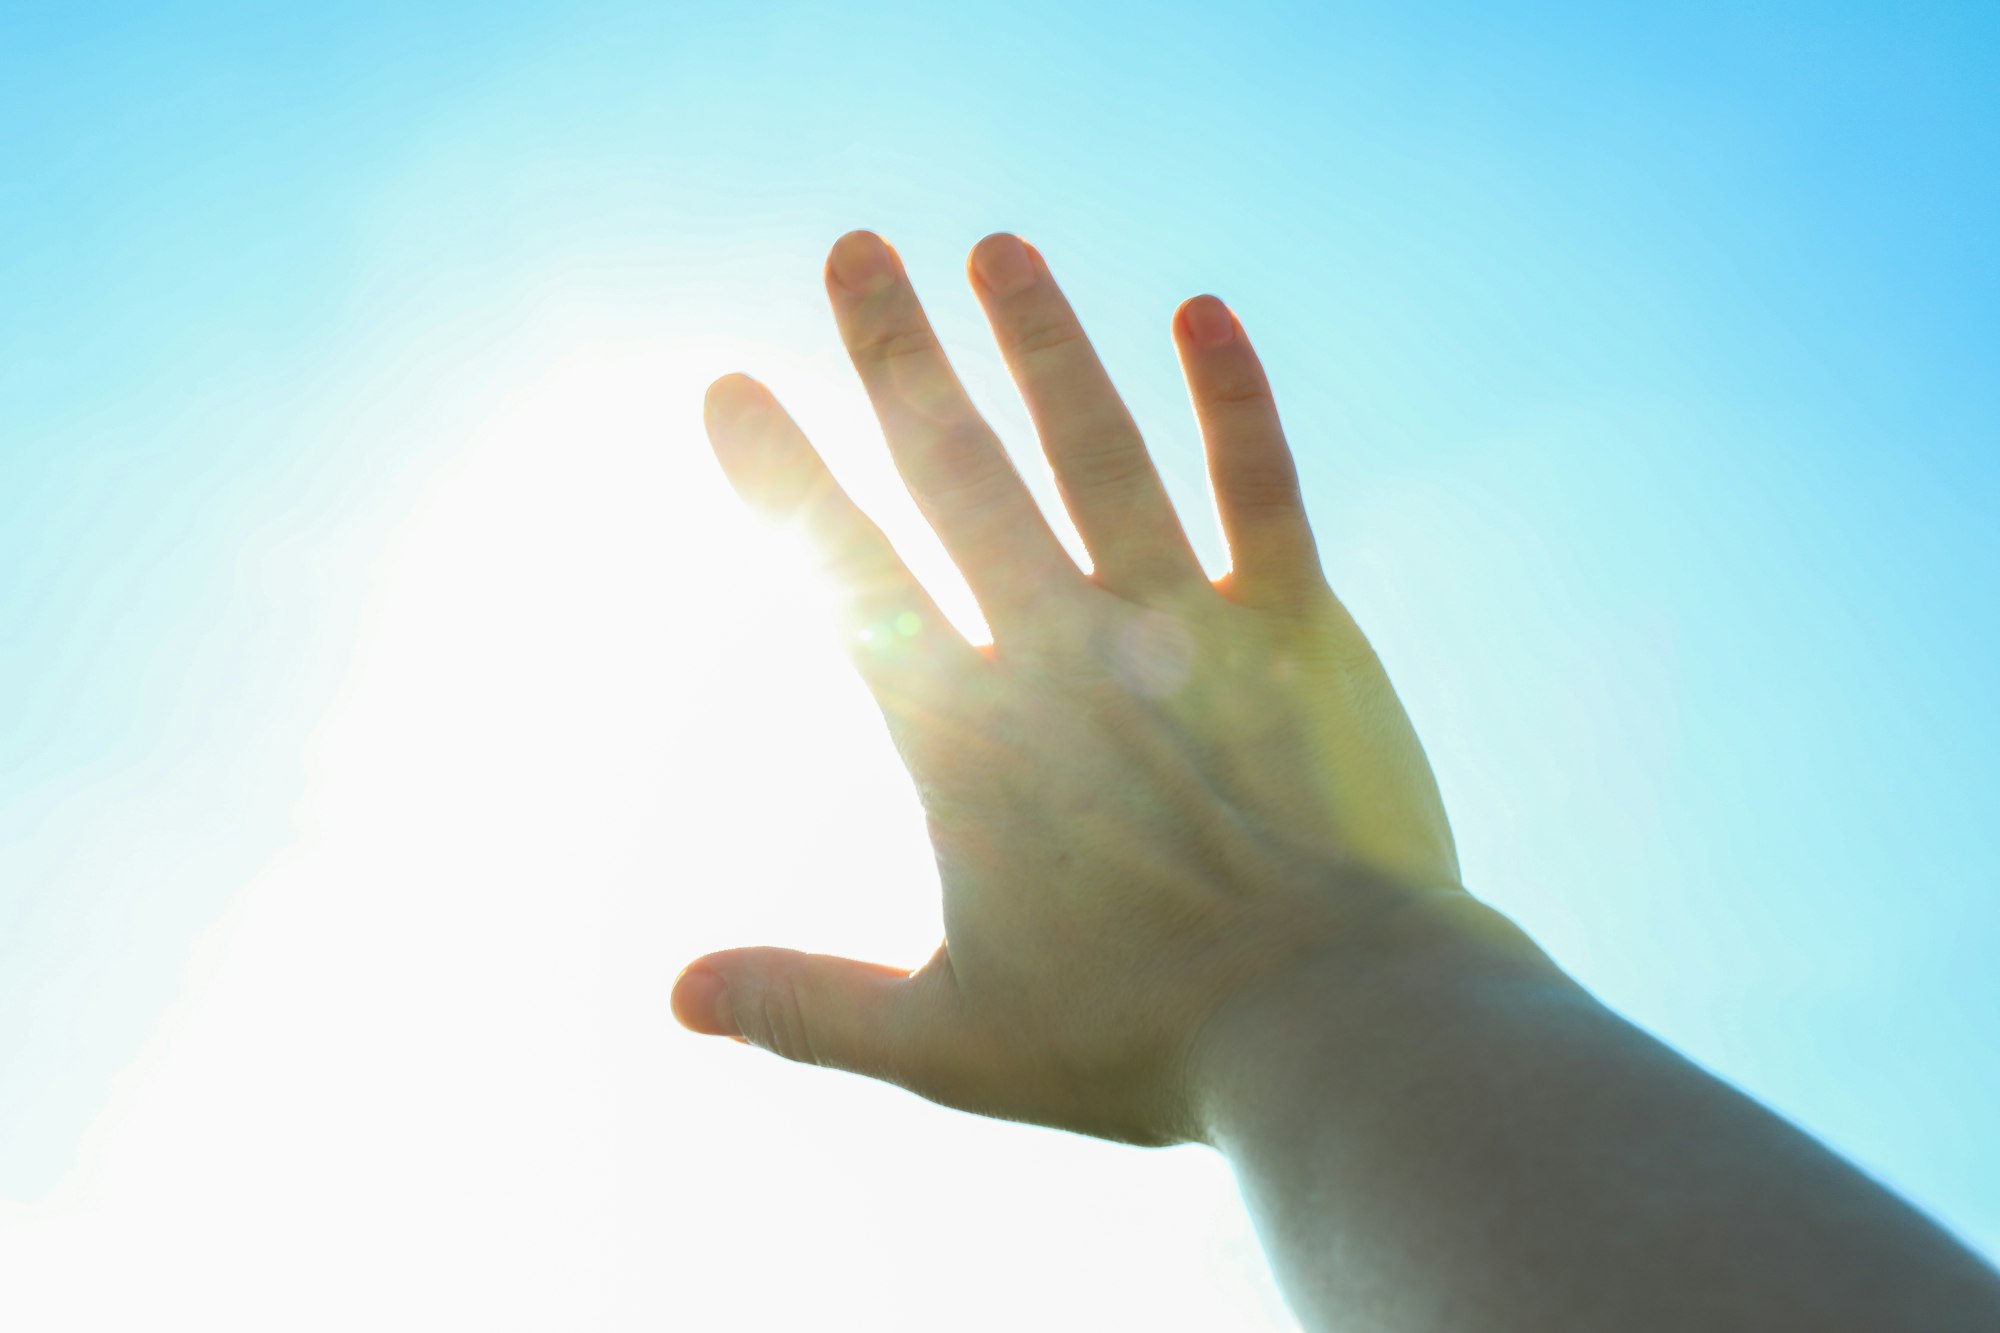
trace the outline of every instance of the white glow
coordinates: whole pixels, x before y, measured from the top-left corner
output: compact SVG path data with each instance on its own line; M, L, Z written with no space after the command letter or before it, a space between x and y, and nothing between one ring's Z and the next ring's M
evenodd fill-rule
M953 1328L1016 1328L1059 1305L1058 1328L1242 1326L1246 1309L1277 1309L1219 1162L1198 1154L1148 1154L952 1114L898 1092L683 1034L666 1013L667 984L683 961L711 947L767 942L914 964L939 937L935 874L912 794L863 689L846 669L797 556L739 510L701 440L691 349L638 344L595 350L506 395L392 542L340 702L317 735L296 841L208 935L184 996L53 1199L0 1212L9 1328L130 1327L183 1311L214 1327L664 1328L918 1327L947 1307ZM773 384L972 628L978 621L862 457L872 433L828 434L846 390L779 367ZM1026 1262L1039 1274L967 1313L962 1293ZM1148 1274L1140 1297L1120 1268Z

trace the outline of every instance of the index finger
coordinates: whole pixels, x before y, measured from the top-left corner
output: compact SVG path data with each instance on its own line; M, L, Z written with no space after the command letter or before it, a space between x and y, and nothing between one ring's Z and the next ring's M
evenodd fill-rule
M703 412L716 457L742 498L769 515L798 522L806 531L841 595L847 646L879 694L892 679L905 689L910 683L905 665L917 666L920 674L969 670L980 663L979 656L949 623L879 529L846 494L792 419L761 384L745 375L729 375L711 384Z

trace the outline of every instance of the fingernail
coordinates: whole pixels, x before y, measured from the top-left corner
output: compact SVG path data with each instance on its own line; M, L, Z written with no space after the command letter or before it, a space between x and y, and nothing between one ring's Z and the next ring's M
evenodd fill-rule
M886 245L879 236L867 231L854 231L843 236L836 243L830 255L830 265L836 281L850 293L861 295L874 294L886 288L893 280L895 273L894 261Z
M1023 290L1034 281L1035 271L1026 247L1017 235L1002 233L988 237L975 248L973 255L974 269L982 282L994 295L1007 296Z
M741 1035L734 1019L726 986L719 975L703 967L690 966L677 979L671 995L671 1005L677 1019L691 1030L707 1035L737 1037Z
M1199 346L1218 347L1229 343L1234 337L1233 318L1224 303L1211 295L1194 298L1185 308L1184 318L1190 335Z

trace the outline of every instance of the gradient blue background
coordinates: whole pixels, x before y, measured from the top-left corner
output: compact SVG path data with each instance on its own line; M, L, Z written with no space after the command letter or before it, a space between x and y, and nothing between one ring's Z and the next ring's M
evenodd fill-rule
M1020 230L1051 258L1148 433L1210 559L1220 561L1165 322L1181 297L1214 290L1238 309L1272 370L1334 578L1387 660L1439 770L1472 888L1515 914L1599 994L1905 1190L1990 1254L2000 1249L2000 788L1994 660L2000 645L2000 275L1999 10L1989 5L1248 5L18 5L0 19L0 1194L29 1206L58 1185L114 1082L181 991L190 943L291 839L308 736L340 691L372 559L463 444L452 428L508 371L611 328L697 345L794 328L833 375L839 357L817 293L820 255L843 229L870 225L894 240L1017 450L1032 449L959 274L965 250L988 230ZM689 441L698 403L685 392L656 403L663 449Z

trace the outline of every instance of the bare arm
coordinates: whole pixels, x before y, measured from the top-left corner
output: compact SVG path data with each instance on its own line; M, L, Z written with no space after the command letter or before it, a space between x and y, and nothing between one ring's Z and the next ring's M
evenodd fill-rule
M894 252L868 232L836 244L826 274L836 320L910 490L967 578L995 635L990 649L961 639L762 385L735 375L712 386L707 419L719 460L746 500L810 533L847 595L847 641L922 796L941 871L946 941L915 971L759 947L705 955L682 973L673 1001L682 1022L802 1061L882 1078L961 1109L1143 1144L1210 1142L1233 1162L1286 1292L1309 1327L1389 1330L2000 1330L2000 1280L1942 1232L1805 1136L1607 1012L1463 887L1450 829L1423 750L1368 642L1324 580L1276 409L1243 327L1220 301L1196 297L1177 312L1173 330L1203 434L1233 568L1215 583L1203 574L1135 429L1039 254L1007 235L975 248L971 275L1095 568L1087 575L1070 560L946 362Z
M1308 1328L1389 1329L1761 1331L1922 1330L1947 1333L2000 1329L2000 1279L1930 1221L1788 1123L1630 1025L1583 992L1503 924L1454 905L1367 959L1335 955L1275 978L1220 1018L1206 1037L1201 1090L1208 1138L1229 1156L1288 1297Z

